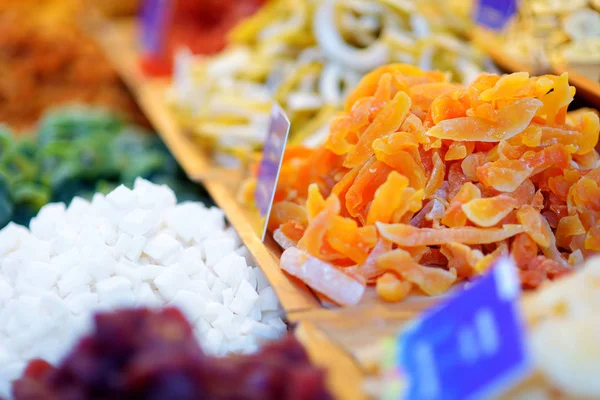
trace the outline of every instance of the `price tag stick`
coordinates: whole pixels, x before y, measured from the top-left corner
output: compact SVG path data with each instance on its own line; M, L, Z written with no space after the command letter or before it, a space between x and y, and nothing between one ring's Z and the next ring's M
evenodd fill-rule
M271 118L267 135L264 142L262 159L259 166L258 175L255 193L255 201L260 213L262 224L261 240L264 242L266 236L269 218L272 208L282 162L290 129L290 122L285 112L278 103L274 103L271 113Z

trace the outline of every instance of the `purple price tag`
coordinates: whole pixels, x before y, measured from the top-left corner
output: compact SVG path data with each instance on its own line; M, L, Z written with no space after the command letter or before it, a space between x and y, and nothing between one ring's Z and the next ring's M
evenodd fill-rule
M518 0L479 0L476 5L475 19L477 24L496 31L502 30L517 11L518 5Z
M526 343L524 327L518 308L520 286L514 263L510 258L502 258L488 274L427 314L414 325L407 329L399 339L397 359L400 370L406 377L406 391L403 398L410 400L452 400L493 398L513 385L529 371L531 365Z
M264 223L262 235L262 241L265 238L266 230L277 185L277 183L290 128L290 122L284 110L276 103L272 106L269 130L264 143L263 150L263 156L259 166L257 183L255 193L255 202L260 212L260 216L264 219Z
M165 30L167 26L170 10L172 0L144 0L141 15L141 36L143 49L146 53L153 54L159 53L162 49L164 45Z

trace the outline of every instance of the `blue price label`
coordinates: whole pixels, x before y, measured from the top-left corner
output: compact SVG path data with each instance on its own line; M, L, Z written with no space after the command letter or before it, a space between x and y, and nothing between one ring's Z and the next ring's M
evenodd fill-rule
M404 399L435 400L484 399L501 393L522 378L530 370L530 360L526 347L523 325L518 308L518 300L520 296L520 286L516 273L516 267L510 258L502 258L489 274L430 312L400 336L397 355L400 371L406 378Z
M498 31L503 29L510 20L516 13L518 8L518 0L479 0L476 4L476 8L475 17L476 23L487 28Z
M142 7L141 18L141 37L143 49L146 53L154 54L159 52L163 49L167 25L171 8L172 0L145 0Z
M290 122L284 110L276 103L272 107L269 129L264 143L262 160L259 166L257 183L255 193L255 202L264 221L262 232L262 241L265 238L268 222L277 185L280 170L284 154L290 127Z

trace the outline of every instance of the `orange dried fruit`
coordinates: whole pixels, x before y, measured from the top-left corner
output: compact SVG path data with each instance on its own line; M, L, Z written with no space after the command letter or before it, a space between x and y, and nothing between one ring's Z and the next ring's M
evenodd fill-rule
M376 290L381 298L389 302L398 302L406 298L412 289L413 285L412 283L398 278L394 273L386 272L376 280Z
M461 206L462 210L468 219L476 225L483 227L491 227L497 224L513 210L518 207L519 204L517 199L507 195L499 195L494 197L473 199L469 201Z
M363 283L376 284L380 296L391 301L400 301L415 287L428 294L442 294L459 278L469 279L488 270L495 259L510 251L519 266L523 287L533 287L570 271L573 265L600 249L600 156L596 150L600 128L599 116L589 110L566 112L574 92L566 75L533 77L523 72L504 76L483 74L466 87L448 83L443 73L421 71L418 67L396 64L379 68L365 76L348 98L345 110L333 119L326 143L313 149L290 146L284 158L269 227L283 247L301 252L284 266L325 295L344 305L358 301ZM345 278L333 280L350 286L350 295L334 282L316 282L324 277L344 274ZM319 272L302 270L307 262L324 270Z
M498 110L497 121L492 121L479 117L461 117L443 120L427 131L427 135L433 137L440 139L448 139L458 141L466 141L497 142L509 139L525 130L535 115L537 110L544 104L536 99L519 99L506 106Z
M405 224L389 224L377 223L377 227L380 234L385 238L402 247L429 246L440 245L450 242L456 242L466 244L482 244L498 242L523 232L523 227L519 225L506 225L500 228L457 227L444 229L418 228Z
M457 280L456 270L445 270L440 268L428 267L422 266L414 261L409 253L401 249L396 249L382 255L377 258L376 263L379 269L386 272L390 271L396 273L403 279L414 284L424 292L429 295L438 295L446 292L452 284Z

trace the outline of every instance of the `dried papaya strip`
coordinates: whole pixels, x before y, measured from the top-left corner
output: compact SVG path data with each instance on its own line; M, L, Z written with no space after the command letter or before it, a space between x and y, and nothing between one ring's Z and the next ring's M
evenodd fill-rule
M348 190L345 197L345 205L348 212L351 216L366 221L366 209L368 204L372 201L379 186L385 182L389 174L393 170L388 166L373 157L364 164L354 181Z
M494 197L473 199L469 201L461 206L462 210L468 219L476 225L483 227L491 227L497 224L513 210L519 206L518 200L508 195L499 195Z
M462 208L462 206L472 200L481 198L481 190L471 182L466 182L452 199L443 216L441 222L448 227L456 227L465 226L468 219Z
M461 278L470 278L477 274L476 266L484 257L483 253L479 250L470 248L470 247L461 243L451 242L441 246L441 252L448 260L448 268L457 270L457 276Z
M334 217L338 215L340 210L340 202L337 196L330 196L326 201L324 209L317 214L309 223L307 228L302 238L298 243L298 248L307 252L315 257L319 257L321 254L321 250L326 234L334 219Z
M406 118L410 109L411 101L410 97L404 92L398 92L391 101L386 104L374 120L360 137L358 142L354 148L347 154L343 165L348 168L352 168L362 163L374 154L372 143L375 139L386 136L398 130Z
M376 244L378 237L376 228L372 226L359 227L356 221L352 219L336 216L333 220L327 232L326 239L332 249L350 259L355 263L360 264L365 262L368 256L370 251Z
M396 249L382 255L377 258L376 263L378 268L383 271L390 271L395 273L405 280L414 284L424 292L429 295L439 295L445 293L457 279L456 271L452 270L448 271L440 268L426 267L420 265L414 261L409 253L401 249Z
M385 238L402 247L428 246L439 245L450 242L457 242L465 244L482 244L498 242L523 232L523 228L519 225L506 225L500 228L487 228L465 227L438 229L426 228L418 228L405 224L388 224L378 223L376 224L380 234Z
M386 272L376 280L376 290L381 298L389 302L398 302L406 298L414 286L411 282L398 278L396 274L388 272Z
M305 226L308 222L306 209L300 205L287 201L281 201L273 204L268 225L268 230L273 231L286 222L293 221Z
M364 263L362 264L349 267L342 269L346 272L355 276L360 276L368 283L373 283L377 277L381 275L381 271L377 270L376 261L377 257L392 250L392 243L386 240L381 238L372 250Z
M497 122L495 122L479 117L461 117L443 120L427 131L427 135L433 137L441 139L449 139L457 141L466 141L497 142L509 139L526 129L539 108L543 106L542 102L536 99L520 99L507 106L498 110Z

